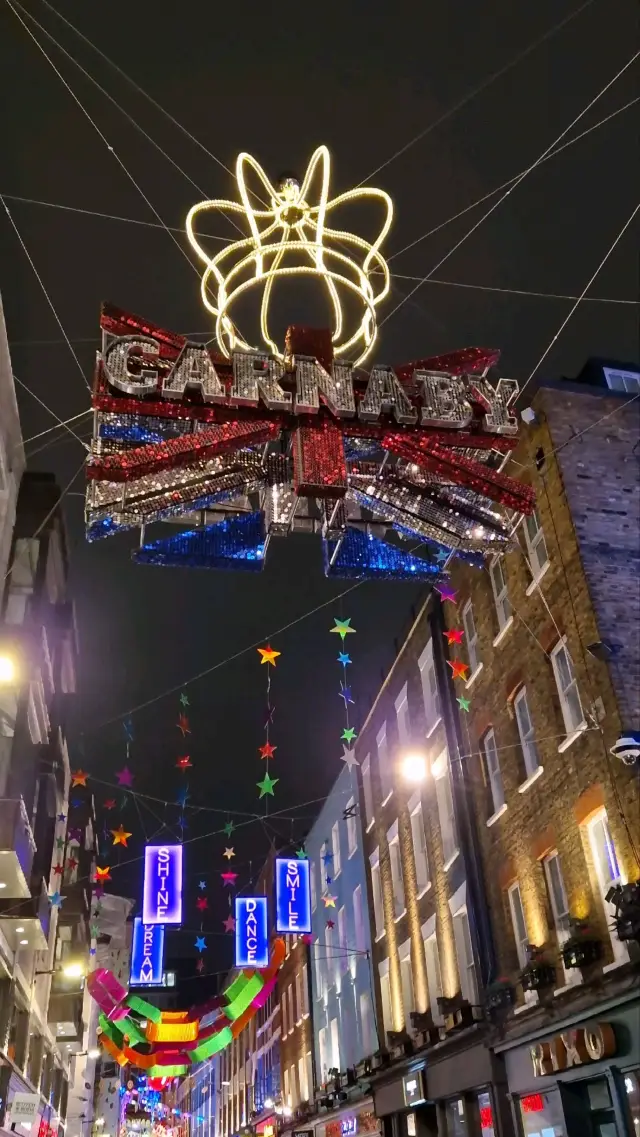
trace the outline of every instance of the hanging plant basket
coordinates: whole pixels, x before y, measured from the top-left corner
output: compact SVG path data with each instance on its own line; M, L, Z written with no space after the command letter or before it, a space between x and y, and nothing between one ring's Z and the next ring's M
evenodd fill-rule
M618 939L622 942L640 942L640 880L630 884L614 886L608 893L607 899L615 908L613 923Z
M516 992L515 987L509 979L505 978L501 978L494 982L486 989L484 1003L485 1009L489 1015L510 1009L516 1003Z
M596 934L586 925L579 921L573 920L571 924L571 936L563 945L561 951L562 960L565 968L570 969L580 969L588 967L598 962L602 955L602 943Z
M543 960L532 960L523 970L520 977L522 988L524 992L538 992L555 986L557 979L555 968L549 963Z

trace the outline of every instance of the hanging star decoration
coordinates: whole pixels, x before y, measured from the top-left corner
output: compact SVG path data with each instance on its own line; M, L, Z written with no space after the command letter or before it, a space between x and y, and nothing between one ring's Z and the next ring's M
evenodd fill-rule
M180 713L178 718L177 727L181 732L184 737L191 732L189 724L189 720L185 713Z
M64 813L58 813L57 818L58 822L62 823L66 821L68 816Z
M123 721L123 728L127 742L133 741L133 720L129 717Z
M179 701L183 707L189 706L189 700L187 694L183 691L180 696Z
M198 887L201 891L202 890L206 889L206 881L202 880L201 879L198 883Z
M223 925L226 932L234 932L236 924L235 918L230 915L223 921Z
M267 741L264 745L258 748L261 758L266 759L272 758L277 748L278 747L271 744Z
M102 882L106 881L111 880L110 867L106 866L104 867L96 866L95 872L96 876L96 882Z
M195 946L199 953L206 950L206 941L204 937L199 936L196 937Z
M330 894L325 894L322 898L324 904L326 908L331 907L335 908L336 904L336 897Z
M302 846L296 850L296 855L299 860L308 859L308 856L304 847Z
M470 709L470 700L460 695L457 699L458 704L461 710L468 713Z
M202 973L204 969L204 960L201 958L199 958L196 963L196 969L198 973Z
M177 759L176 767L180 769L187 769L193 767L189 756L184 756Z
M72 788L78 786L86 787L87 783L88 773L80 769L72 773L72 779L71 784Z
M439 594L443 602L448 601L454 604L456 603L456 592L448 586L443 584L435 585L436 590Z
M74 841L78 843L82 840L82 829L79 827L71 827L68 831L68 837L69 841Z
M84 804L82 799L78 797L75 797L70 800L70 804L72 808L78 808Z
M64 866L62 863L58 863L53 866L53 871L55 875L61 876L64 871Z
M451 661L447 660L447 664L452 668L452 676L454 679L459 678L466 680L468 668L467 664L460 660L455 660Z
M301 937L302 943L308 946L313 943L313 936L308 933L304 933Z
M111 810L115 808L116 804L115 799L111 798L104 801L104 808L107 810Z
M208 909L208 901L206 897L198 897L196 901L196 906L199 911L204 911Z
M258 648L257 650L261 657L260 663L269 665L276 666L276 660L281 654L281 652L277 651L268 644L265 648Z
M464 633L462 629L449 629L443 633L447 640L449 646L456 644L461 645Z
M444 548L440 548L436 553L436 561L442 565L446 563L450 556L450 551Z
M189 794L188 787L186 786L180 789L176 797L176 803L184 809L186 805L189 798Z
M235 856L235 852L234 848L230 847L225 847L223 855L227 860L231 860Z
M356 758L354 751L346 746L343 746L343 754L341 755L341 759L346 765L349 770L352 770L354 766L358 766L359 764Z
M68 858L66 863L66 867L69 872L73 872L79 865L79 861L73 856Z
M266 795L274 796L274 788L280 779L276 778L271 778L267 772L262 781L258 782L257 785L260 790L259 798L261 799Z
M350 656L346 653L340 652L337 658L339 663L344 667L349 666L352 662Z
M65 843L65 839L62 837L57 837L55 842L56 846L57 849L60 850L64 849Z
M133 782L133 775L126 765L124 768L116 773L116 777L118 781L119 786L131 787Z
M113 837L113 845L121 845L127 848L128 840L132 835L132 832L127 832L121 824L116 830L111 830Z
M335 927L335 923L332 919L328 919L326 922L326 926L328 929L332 929Z
M343 642L347 634L355 634L356 630L350 626L351 621L350 617L344 620L340 620L334 617L334 622L335 626L329 631L339 634Z
M104 889L101 885L94 886L93 894L94 898L100 898L104 896Z
M225 887L231 887L234 885L238 875L237 873L231 871L221 872L221 878Z
M234 823L231 821L229 821L224 825L223 830L224 834L228 837L230 837L234 831L235 827Z
M351 688L344 684L341 680L340 684L340 688L339 697L343 699L345 705L354 703L351 692Z
M333 853L328 850L322 855L322 861L325 866L329 865L333 860Z
M354 728L350 727L346 727L343 731L341 735L341 740L345 741L350 742L354 741L357 737L357 733Z
M65 899L57 889L56 891L49 895L49 900L51 904L52 908L60 908Z
M328 886L332 885L333 879L330 875L326 875L325 878L325 884Z

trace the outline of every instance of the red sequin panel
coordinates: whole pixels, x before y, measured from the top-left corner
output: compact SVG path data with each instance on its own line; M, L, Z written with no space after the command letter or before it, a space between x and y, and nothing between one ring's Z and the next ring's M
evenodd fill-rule
M415 441L408 436L397 433L389 433L384 436L382 443L383 448L419 466L424 470L450 478L460 485L473 490L505 506L530 515L535 507L535 494L532 487L519 482L478 462L451 451L428 439Z
M229 422L208 427L198 432L185 435L160 443L155 443L118 453L92 459L87 468L88 479L124 482L163 470L186 466L246 446L258 445L278 436L280 425L276 420L251 422Z
M394 425L394 433L421 442L435 441L444 446L464 449L493 450L506 453L514 449L518 445L519 437L479 431L465 431L457 429L450 430L424 427ZM382 439L389 430L389 425L382 425L360 422L356 420L345 420L341 423L344 436Z
M323 417L301 422L293 434L294 486L297 495L333 498L339 498L345 495L347 487L347 475L341 426L328 417Z
M395 372L401 382L410 380L416 369L454 374L473 373L483 373L491 367L497 364L501 354L499 349L468 347L444 355L415 360L396 367Z

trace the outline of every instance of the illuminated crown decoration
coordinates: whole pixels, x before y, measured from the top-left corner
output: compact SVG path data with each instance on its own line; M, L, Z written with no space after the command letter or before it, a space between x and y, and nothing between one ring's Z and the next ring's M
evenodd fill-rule
M208 200L192 207L186 219L188 240L206 266L201 285L202 302L216 319L215 334L219 347L227 358L234 351L252 351L233 322L231 310L238 298L252 288L261 287L260 328L264 345L277 360L283 357L269 330L269 310L274 283L280 279L310 274L321 279L327 290L333 312L332 342L334 358L349 355L357 365L365 359L375 342L377 331L376 309L389 292L389 270L380 249L392 223L393 209L390 197L382 190L367 187L352 189L329 200L330 156L326 145L315 150L301 183L289 175L275 188L258 162L248 153L240 153L235 164L240 203L222 199ZM199 241L193 225L202 213L211 210L241 215L248 225L250 235L227 245L212 258ZM342 204L373 200L382 203L384 214L383 224L373 244L349 231L332 228L327 224L329 214ZM351 293L362 307L362 318L355 330L346 331L341 295ZM264 208L254 208L250 201L246 178L249 168L257 175L267 199ZM321 181L315 203L311 197L315 175Z

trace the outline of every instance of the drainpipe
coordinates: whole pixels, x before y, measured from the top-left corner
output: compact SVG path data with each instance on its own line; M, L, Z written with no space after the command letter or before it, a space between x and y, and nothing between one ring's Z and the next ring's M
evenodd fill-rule
M476 956L480 965L480 979L485 987L494 980L497 973L496 955L487 897L483 879L481 850L472 808L471 790L465 766L468 759L462 759L462 740L460 720L452 678L446 670L448 654L444 633L445 625L442 601L433 593L429 617L434 645L434 663L438 682L443 698L443 716L449 754L457 821L473 918L470 922L470 931Z

